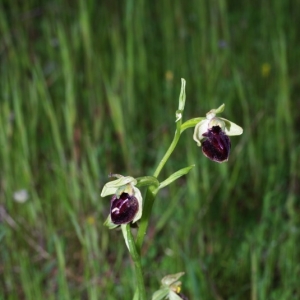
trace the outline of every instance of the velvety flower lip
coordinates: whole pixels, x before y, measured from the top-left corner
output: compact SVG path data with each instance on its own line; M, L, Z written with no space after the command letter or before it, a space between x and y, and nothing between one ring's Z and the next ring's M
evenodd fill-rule
M202 135L206 138L205 139L202 143L202 151L204 155L213 161L221 163L222 162L227 161L229 156L231 145L231 143L229 137L223 132L219 126L214 126L205 133Z
M122 193L118 199L117 195L113 195L112 199L111 200L111 207L110 211L111 219L113 223L118 225L125 224L132 222L138 210L139 206L138 200L132 195L127 194L129 193Z

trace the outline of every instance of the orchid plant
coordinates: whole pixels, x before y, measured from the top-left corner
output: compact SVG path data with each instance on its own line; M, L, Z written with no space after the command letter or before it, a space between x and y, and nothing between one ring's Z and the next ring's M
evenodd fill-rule
M179 140L182 133L189 128L194 128L193 138L202 150L203 154L210 160L220 163L226 162L229 158L231 146L229 136L238 135L242 134L243 130L241 127L226 119L216 116L224 111L225 106L223 103L218 109L212 109L203 117L191 119L183 123L182 116L184 110L186 97L185 90L186 81L182 78L178 109L176 112L176 129L174 137L169 147L152 176L146 176L135 178L118 174L110 174L109 177L115 177L116 179L105 184L101 193L101 197L112 196L110 202L110 212L104 224L111 230L120 226L128 249L131 257L134 263L137 286L133 299L136 300L146 300L146 293L141 262L141 251L155 199L159 190L167 186L182 176L187 174L195 165L192 165L179 170L171 175L163 181L158 181L158 176L174 150ZM173 300L188 299L181 292L181 282L177 280L183 275L183 272L171 275L168 275L162 279L162 287L153 294L152 300L169 299ZM139 188L146 185L147 189L144 198ZM137 223L139 228L134 236L132 231L132 227Z

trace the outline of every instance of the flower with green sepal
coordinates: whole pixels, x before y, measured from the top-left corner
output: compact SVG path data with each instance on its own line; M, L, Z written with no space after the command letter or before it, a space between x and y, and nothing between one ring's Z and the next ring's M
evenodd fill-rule
M182 299L186 300L188 298L182 294L181 291L181 284L182 284L178 279L182 276L184 275L184 271L179 273L173 274L165 276L161 281L162 284L160 289L155 292L152 297L152 300L160 300L164 299L175 300L182 300Z
M206 115L206 118L201 120L195 127L194 132L193 138L197 143L198 146L202 146L202 151L205 156L212 160L220 163L228 160L229 155L231 146L230 140L228 136L239 135L243 133L243 129L236 124L224 118L216 117L216 115L224 111L225 106L223 103L219 108L210 110Z
M111 202L110 213L107 219L104 224L111 229L123 224L134 223L140 219L142 214L143 199L140 190L136 187L137 181L135 178L128 176L124 176L117 174L111 174L110 177L116 177L117 179L112 181L105 184L101 193L101 198L112 194Z

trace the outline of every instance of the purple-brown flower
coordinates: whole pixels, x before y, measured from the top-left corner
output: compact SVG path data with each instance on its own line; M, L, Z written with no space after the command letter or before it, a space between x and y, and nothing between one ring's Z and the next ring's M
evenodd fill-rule
M242 134L243 130L240 126L224 118L216 117L216 114L221 113L224 109L225 105L223 103L218 109L213 109L206 114L206 118L203 118L195 127L193 138L197 143L198 146L202 146L202 150L203 154L211 160L217 162L221 163L227 161L230 153L231 144L230 140L228 136L237 135Z
M142 209L143 201L142 196L140 190L136 187L137 181L135 178L128 176L123 176L118 174L114 174L110 176L119 178L109 182L105 184L101 193L101 196L104 197L109 195L113 195L111 199L110 212L105 224L107 226L111 229L123 224L134 223L140 219L142 214Z

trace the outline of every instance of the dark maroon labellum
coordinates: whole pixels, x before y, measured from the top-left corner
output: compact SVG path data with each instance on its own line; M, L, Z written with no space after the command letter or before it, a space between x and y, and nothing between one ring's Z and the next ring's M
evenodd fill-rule
M138 210L139 205L137 199L132 195L127 194L129 193L122 193L118 199L116 195L112 196L111 203L111 210L110 208L111 219L113 223L118 225L122 224L126 224L132 221L134 218Z
M228 160L229 155L231 146L231 143L229 137L223 132L219 126L214 126L205 133L202 135L207 138L202 142L202 151L204 155L213 161L220 162L220 163Z
M180 298L184 300L188 300L188 298L184 295L182 293L178 293L180 294L177 294Z

